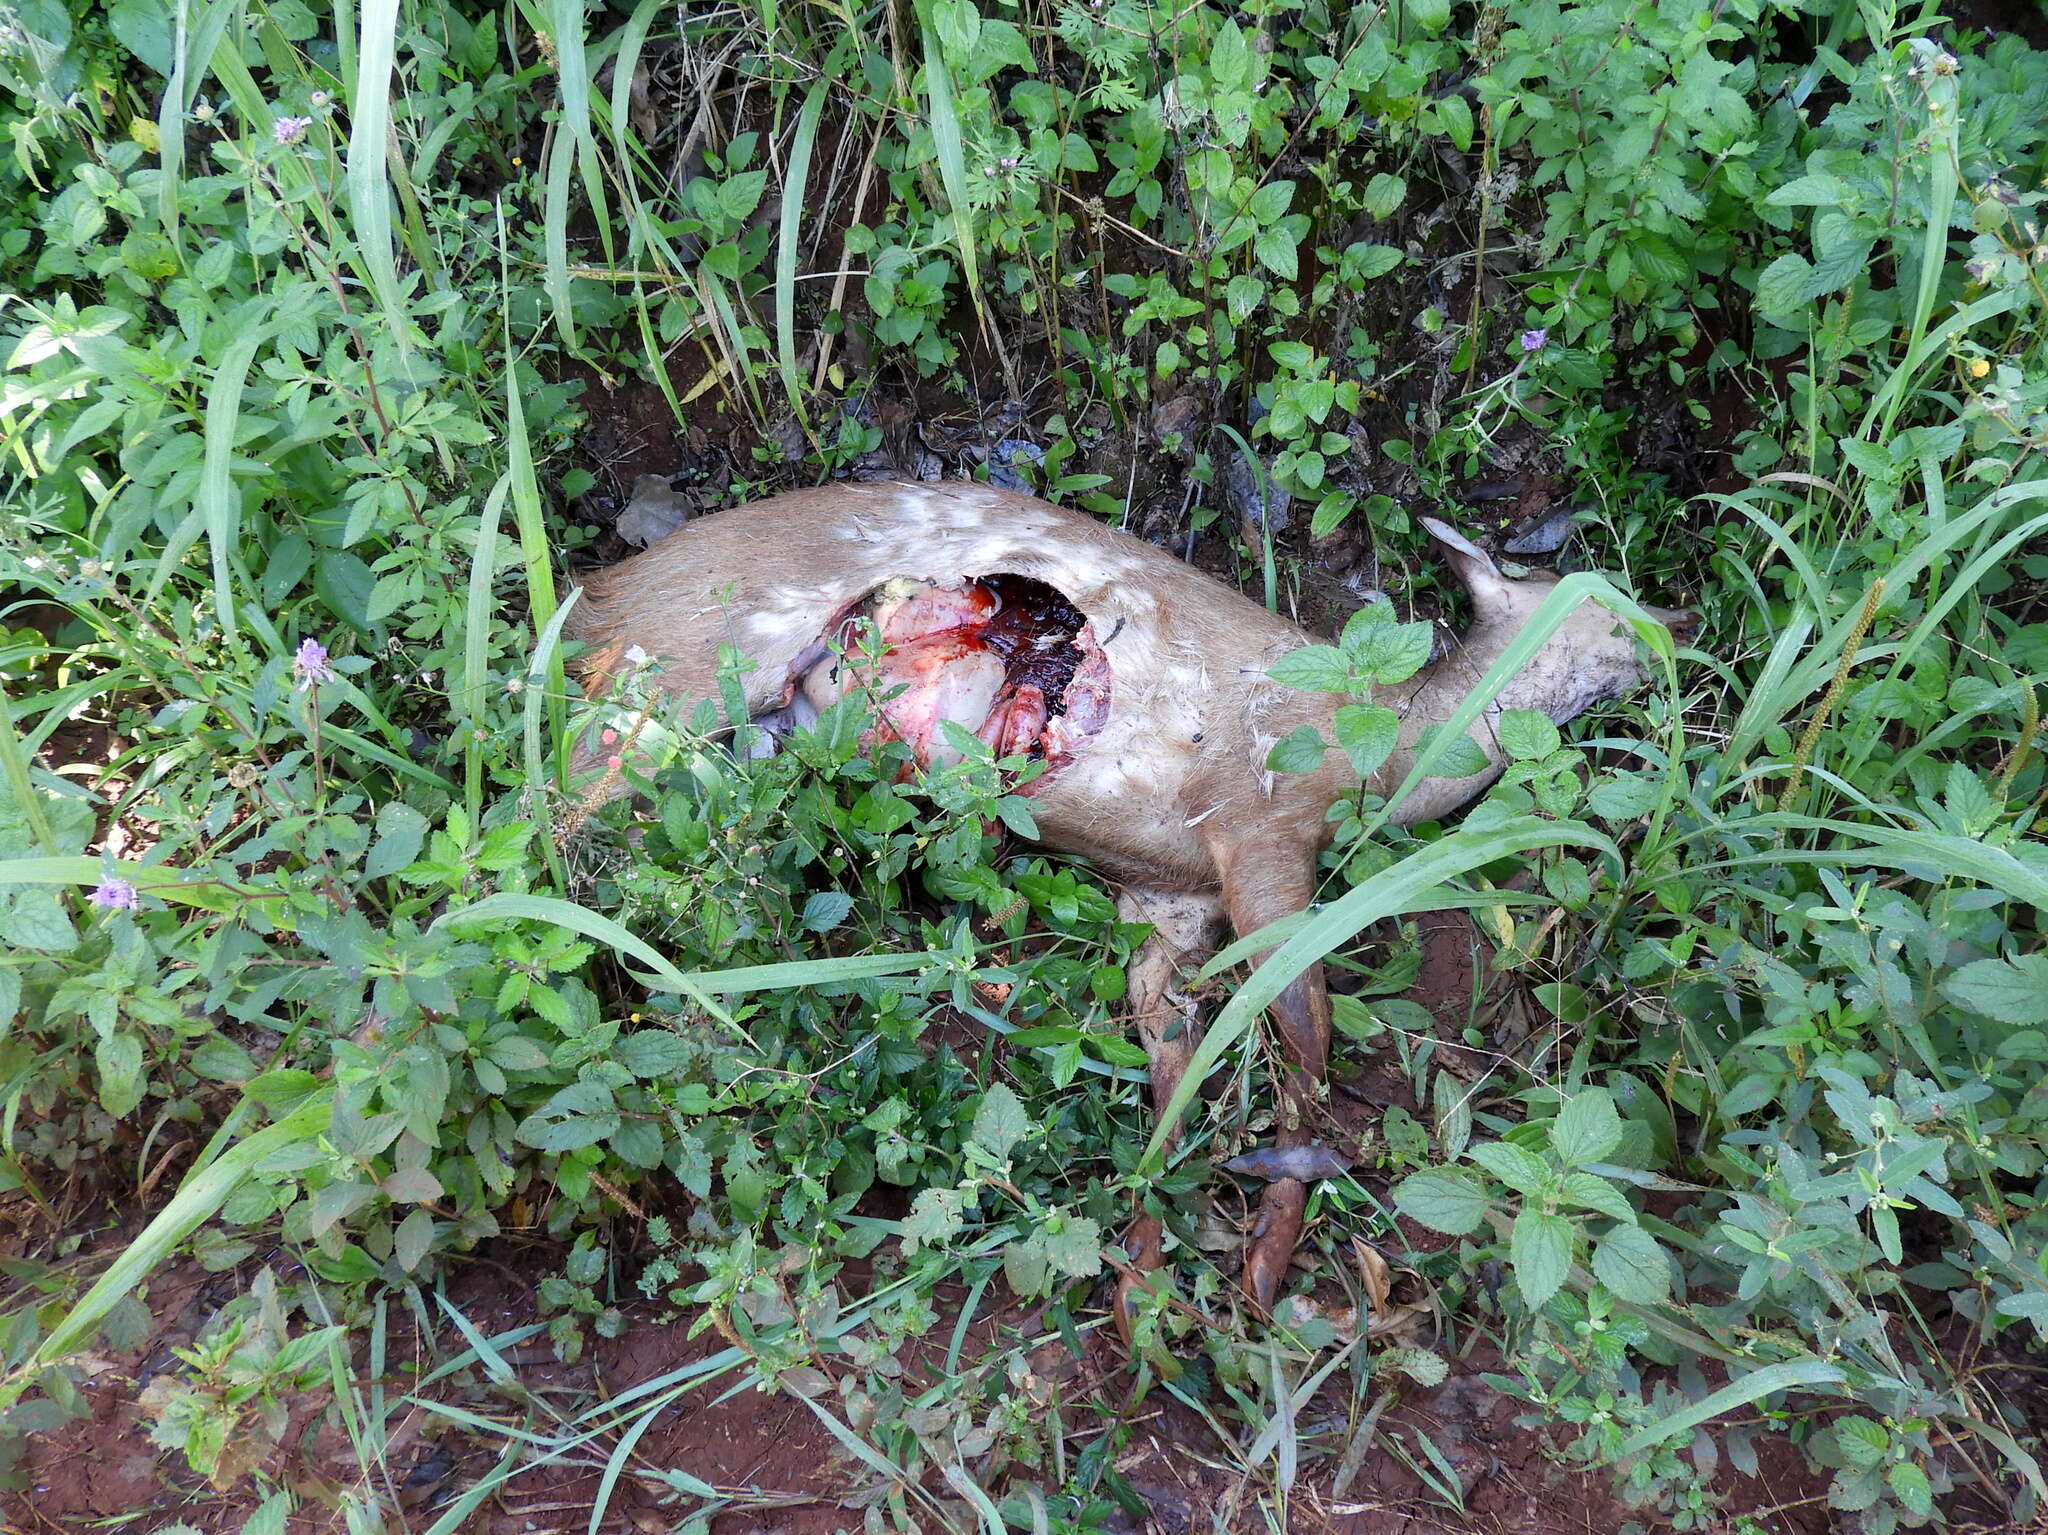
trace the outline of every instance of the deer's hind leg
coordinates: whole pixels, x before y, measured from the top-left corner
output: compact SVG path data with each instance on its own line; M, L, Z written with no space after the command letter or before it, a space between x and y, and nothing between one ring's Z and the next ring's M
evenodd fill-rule
M1318 961L1289 983L1268 1009L1282 1059L1277 1085L1277 1145L1283 1148L1315 1145L1323 1115L1319 1100L1324 1088L1331 1037L1331 1013L1322 964ZM1235 931L1242 937L1306 908L1315 894L1315 854L1293 838L1254 838L1216 848L1225 901ZM1244 1286L1262 1311L1270 1312L1302 1234L1308 1186L1295 1178L1279 1178L1267 1183L1245 1261ZM1270 949L1257 962L1271 958Z
M1150 923L1155 930L1134 955L1128 969L1127 1003L1147 1054L1151 1099L1155 1114L1166 1108L1184 1077L1199 1038L1192 1009L1172 998L1173 981L1184 966L1201 962L1212 951L1224 908L1216 892L1176 892L1132 887L1124 890L1118 898L1118 917L1124 923ZM1157 1272L1165 1263L1165 1230L1158 1217L1142 1212L1123 1239L1136 1276ZM1136 1304L1146 1286L1142 1278L1127 1274L1119 1284L1115 1317L1127 1347L1131 1344Z

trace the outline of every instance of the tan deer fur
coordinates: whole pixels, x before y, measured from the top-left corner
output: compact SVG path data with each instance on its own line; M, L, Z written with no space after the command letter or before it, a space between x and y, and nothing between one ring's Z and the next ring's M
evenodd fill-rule
M1315 637L1163 551L1081 514L980 484L880 484L801 490L694 521L635 557L587 578L568 633L602 654L635 645L666 663L657 685L686 704L714 698L719 645L729 644L758 665L743 680L750 713L780 709L829 626L883 584L902 577L947 581L1009 573L1053 586L1086 615L1111 669L1109 715L1096 737L1030 789L1042 843L1089 859L1123 887L1126 920L1154 922L1159 941L1134 962L1131 1004L1152 1058L1155 1101L1172 1093L1192 1049L1192 1030L1167 1028L1165 997L1175 961L1201 957L1219 913L1242 935L1303 908L1314 896L1316 858L1329 833L1326 808L1359 783L1338 751L1310 774L1275 774L1265 766L1272 744L1303 724L1329 738L1337 695L1296 691L1267 675L1276 660ZM1470 778L1425 780L1393 812L1400 824L1439 817L1475 797L1498 774L1501 755L1488 722L1503 709L1538 709L1560 723L1633 685L1641 675L1634 638L1607 609L1584 604L1503 692L1473 734L1495 767ZM1407 775L1419 731L1447 719L1551 590L1553 580L1507 580L1484 554L1449 528L1424 519L1470 592L1477 621L1458 647L1414 678L1374 696L1403 715L1399 747L1368 787L1387 794ZM1328 1003L1319 966L1293 984L1272 1009L1288 1067L1281 1085L1279 1141L1311 1141L1328 1045ZM1269 1184L1247 1267L1248 1288L1270 1305L1299 1236L1304 1186L1284 1180ZM1126 1240L1140 1272L1163 1261L1163 1232L1149 1217ZM1690 615L1658 614L1678 628Z

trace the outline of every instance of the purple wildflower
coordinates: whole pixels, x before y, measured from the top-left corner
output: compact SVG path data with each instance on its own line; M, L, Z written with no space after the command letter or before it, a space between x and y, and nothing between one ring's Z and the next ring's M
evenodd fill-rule
M1533 353L1540 350L1547 343L1547 329L1537 328L1524 331L1519 338L1520 346L1525 353Z
M298 679L297 690L304 691L315 684L334 681L336 673L329 660L328 652L318 640L308 637L300 643L293 665L293 672Z
M312 123L313 118L304 116L284 116L276 119L273 130L274 141L279 145L290 145L298 143Z
M139 906L139 892L133 884L122 879L110 876L102 881L89 896L92 904L104 910L136 910Z

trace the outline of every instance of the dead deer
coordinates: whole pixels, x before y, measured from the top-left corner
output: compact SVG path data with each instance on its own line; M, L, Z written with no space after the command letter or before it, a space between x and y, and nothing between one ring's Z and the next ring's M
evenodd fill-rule
M1266 767L1272 744L1303 724L1330 738L1336 694L1301 692L1272 680L1269 667L1313 636L1161 550L1073 511L977 484L846 484L789 493L692 522L637 556L586 579L568 633L590 646L596 687L631 645L667 662L656 685L688 706L716 699L720 645L729 644L757 664L742 680L750 715L774 726L802 719L857 685L883 698L879 728L928 762L945 757L945 719L975 733L995 750L1043 759L1047 770L1026 785L1044 846L1085 857L1121 887L1120 917L1154 927L1130 968L1129 1005L1145 1041L1154 1107L1167 1103L1185 1072L1196 1042L1167 996L1177 968L1212 953L1220 917L1244 936L1310 903L1332 802L1361 786L1341 753L1329 752L1316 772L1282 775ZM1399 825L1442 816L1478 795L1500 771L1502 756L1487 722L1502 709L1538 709L1560 724L1641 680L1635 640L1610 611L1585 603L1495 700L1473 734L1492 766L1473 777L1424 779L1391 813ZM1484 553L1444 524L1423 520L1470 594L1477 621L1451 654L1374 699L1403 715L1399 748L1365 788L1386 795L1406 778L1420 731L1449 718L1556 583L1505 578ZM1314 1144L1330 1034L1329 1004L1319 965L1291 983L1270 1009L1283 1059L1276 1140L1284 1147ZM1283 1177L1267 1184L1245 1263L1245 1286L1261 1308L1271 1308L1301 1234L1306 1184ZM1142 1215L1124 1240L1138 1274L1164 1264L1164 1229ZM1650 610L1678 633L1691 628L1691 614ZM1117 1316L1127 1325L1133 1282L1127 1278Z

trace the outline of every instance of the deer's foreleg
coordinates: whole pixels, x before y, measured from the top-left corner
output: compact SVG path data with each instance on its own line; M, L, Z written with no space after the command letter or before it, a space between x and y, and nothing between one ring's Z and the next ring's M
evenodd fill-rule
M1276 1143L1283 1147L1315 1144L1320 1116L1319 1095L1326 1074L1330 1039L1330 1009L1322 966L1318 962L1290 983L1269 1008L1282 1059L1278 1090ZM1314 851L1293 838L1253 838L1217 851L1226 909L1240 937L1306 908L1314 896ZM1266 1186L1245 1263L1244 1285L1260 1308L1269 1312L1301 1236L1308 1186L1297 1179L1277 1179Z

